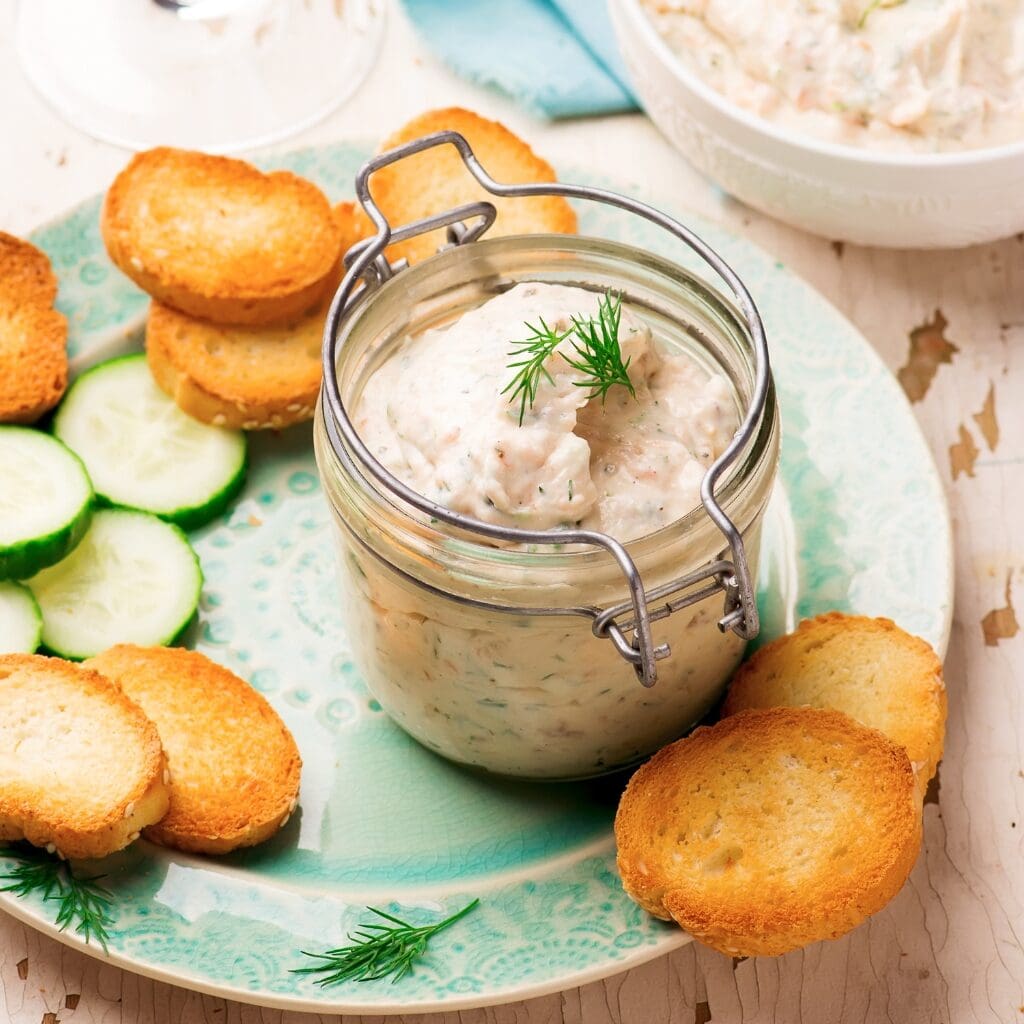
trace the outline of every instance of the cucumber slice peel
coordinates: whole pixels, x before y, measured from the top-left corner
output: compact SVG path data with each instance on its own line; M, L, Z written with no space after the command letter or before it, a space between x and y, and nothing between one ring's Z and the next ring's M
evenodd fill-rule
M181 529L150 514L120 509L100 509L94 514L91 526L78 547L62 562L43 571L26 582L40 606L43 618L42 644L48 651L73 661L88 658L115 644L166 645L176 641L196 612L203 580L198 558Z
M75 381L54 417L54 434L81 457L89 473L101 504L150 512L187 530L195 529L221 514L244 483L247 461L245 434L201 423L185 414L154 382L143 353L114 358L91 368Z
M38 648L41 640L42 618L39 607L30 590L25 586L13 581L0 582L0 655L12 653L34 653Z
M0 425L0 579L18 579L30 576L62 559L77 545L88 527L93 503L93 490L85 468L75 454L57 439L31 428Z

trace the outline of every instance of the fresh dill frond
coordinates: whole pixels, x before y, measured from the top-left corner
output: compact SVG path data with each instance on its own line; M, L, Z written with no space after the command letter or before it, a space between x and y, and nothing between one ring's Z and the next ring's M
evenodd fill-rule
M871 0L861 14L856 26L858 30L862 30L866 26L869 16L878 8L884 9L893 8L902 5L907 0Z
M477 907L480 899L474 899L462 909L436 924L425 926L415 926L372 906L366 909L391 924L366 924L347 936L351 944L321 954L302 951L303 955L323 962L292 970L293 974L322 974L315 982L322 987L352 980L361 981L374 981L393 975L393 984L412 971L413 965L424 953L430 940L438 933L454 924Z
M544 363L560 344L573 332L574 327L562 332L552 330L541 317L539 327L527 323L526 327L531 333L527 339L515 343L507 355L519 360L508 363L508 369L517 369L517 373L501 393L510 393L509 402L514 403L518 397L520 404L519 425L522 425L527 407L533 407L541 376L554 383Z
M584 379L573 383L577 386L590 388L589 398L600 396L603 403L610 388L616 385L623 385L635 399L635 390L627 371L632 357L623 362L618 336L621 317L621 296L606 293L599 303L598 315L585 320L573 316L574 334L572 346L577 355L577 360L565 357L570 366L585 375Z
M22 898L36 892L45 901L52 901L58 904L55 922L61 932L74 924L74 931L88 942L95 940L107 952L109 937L107 929L111 923L111 909L112 893L98 883L103 876L80 877L75 874L67 862L36 847L19 844L0 850L0 856L14 859L16 863L0 876L0 881L7 882L0 890Z
M635 398L635 390L628 374L630 359L623 362L618 337L621 314L621 297L606 293L600 301L597 315L589 318L571 316L571 327L564 331L552 330L542 318L539 327L526 323L531 336L514 344L508 355L514 359L507 367L518 371L501 393L509 395L509 403L519 401L519 426L523 423L527 407L532 409L542 377L550 383L554 383L545 363L563 341L570 337L575 357L562 353L566 362L583 375L583 379L573 382L576 386L590 388L589 398L600 396L603 402L609 389L617 384L624 385Z

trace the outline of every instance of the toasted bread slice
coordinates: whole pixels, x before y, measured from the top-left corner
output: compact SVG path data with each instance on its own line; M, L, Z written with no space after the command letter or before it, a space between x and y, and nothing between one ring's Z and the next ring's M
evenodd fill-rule
M189 415L213 425L249 430L282 428L312 417L322 378L321 352L325 319L333 294L333 287L313 310L291 324L279 327L230 327L199 320L157 302L152 303L146 334L146 348L150 369L158 385ZM352 203L341 203L332 212L341 232L345 251L371 226Z
M0 840L24 839L70 858L100 858L123 848L140 835L140 830L159 821L168 808L167 768L155 726L116 686L96 672L62 660L34 655L0 655Z
M352 201L343 201L338 203L333 207L332 214L339 229L341 240L341 255L344 256L348 249L358 241L375 233L376 229L361 205Z
M394 229L428 215L444 212L462 204L483 199L495 203L499 217L487 237L543 232L576 233L577 217L565 198L551 196L497 200L474 181L454 147L444 146L408 157L377 172L371 180L371 193ZM500 183L531 183L556 181L554 170L523 141L498 122L487 120L463 108L449 108L425 112L383 141L382 152L439 130L455 130L465 136L484 169ZM418 262L434 254L445 241L445 230L437 230L389 247L389 257Z
M155 301L151 305L146 334L146 351L150 369L159 387L172 398L182 410L197 419L213 425L246 430L282 428L312 417L321 383L321 348L326 305L299 319L294 325L278 327L232 327L204 322Z
M52 308L57 294L57 282L46 254L29 243L0 231L0 423L32 423L58 403L67 386L68 366L66 353L67 325L65 317Z
M0 231L0 297L7 302L19 302L48 308L53 306L58 292L58 283L48 256L41 250L29 242Z
M336 271L340 253L340 234L326 197L315 185L285 170L264 174L245 161L164 147L137 154L115 180L107 194L101 218L102 235L113 263L151 296L183 312L219 323L257 325L283 322L305 313L321 299Z
M113 680L156 724L171 770L170 808L162 820L144 831L148 840L192 852L218 854L265 841L283 825L296 806L302 761L291 733L267 701L245 681L197 652L176 648L118 645L89 660L86 665Z
M663 748L633 776L620 802L615 824L619 870L627 893L656 917L672 918L701 941L731 956L779 955L818 940L839 937L885 906L901 888L915 862L921 842L921 806L906 753L882 734L832 710L777 708L741 712Z
M889 619L830 613L802 622L796 631L761 648L742 666L733 680L721 713L728 716L746 708L803 705L841 710L863 724L876 728L906 750L923 789L934 774L942 754L947 705L941 662L928 643L903 631Z

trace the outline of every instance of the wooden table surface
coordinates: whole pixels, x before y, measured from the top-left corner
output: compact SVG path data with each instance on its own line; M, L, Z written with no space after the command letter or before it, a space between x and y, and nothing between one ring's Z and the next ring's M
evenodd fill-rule
M874 1022L949 1024L1024 1021L1024 644L1016 612L1024 560L1024 236L956 252L896 252L844 246L805 235L731 202L696 174L640 115L545 126L531 120L510 103L460 81L436 64L392 5L383 61L350 104L297 141L321 143L347 135L380 136L425 107L459 103L505 121L554 162L590 165L625 183L637 183L720 220L776 255L820 290L864 332L905 386L946 486L955 527L957 580L955 622L946 665L950 710L945 757L925 808L925 846L909 883L888 908L849 936L776 959L733 960L695 945L601 983L519 1004L443 1015L394 1018L413 1024L559 1024L660 1024L664 1022ZM73 951L0 914L0 1020L18 1024L171 1024L309 1024L330 1019L244 1006L140 978ZM0 229L22 234L108 183L127 157L123 151L91 141L58 119L32 92L21 75L12 47L13 0L0 0Z

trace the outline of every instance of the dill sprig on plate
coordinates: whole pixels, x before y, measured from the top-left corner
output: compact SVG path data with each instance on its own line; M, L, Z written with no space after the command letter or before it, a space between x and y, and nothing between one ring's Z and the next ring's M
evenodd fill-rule
M635 390L628 374L630 359L623 361L618 336L621 313L621 296L606 293L600 301L597 315L587 318L580 316L571 317L572 326L564 331L553 330L541 317L538 326L525 323L531 335L523 341L515 342L508 354L513 360L507 367L518 371L501 393L508 394L510 404L519 399L519 426L523 423L527 408L532 408L542 376L553 384L545 363L563 341L570 337L575 357L562 353L566 362L584 376L573 385L590 389L589 398L600 396L603 402L609 389L617 384L626 387L635 398Z
M0 888L0 892L9 892L20 898L37 892L46 901L55 901L58 905L55 923L61 931L74 924L74 931L88 942L95 939L106 953L109 938L107 930L111 922L110 907L113 894L97 883L103 876L80 877L74 874L70 864L43 850L29 845L17 845L0 849L0 857L13 858L17 862L0 875L0 881L8 883Z
M377 980L393 975L392 984L411 972L414 964L424 953L430 940L437 934L452 925L473 910L480 902L475 898L462 909L436 924L425 926L415 926L372 906L366 909L391 924L366 924L347 936L351 944L319 954L301 951L304 955L323 962L311 966L293 969L293 974L323 974L315 982L322 987L350 980L363 981Z

